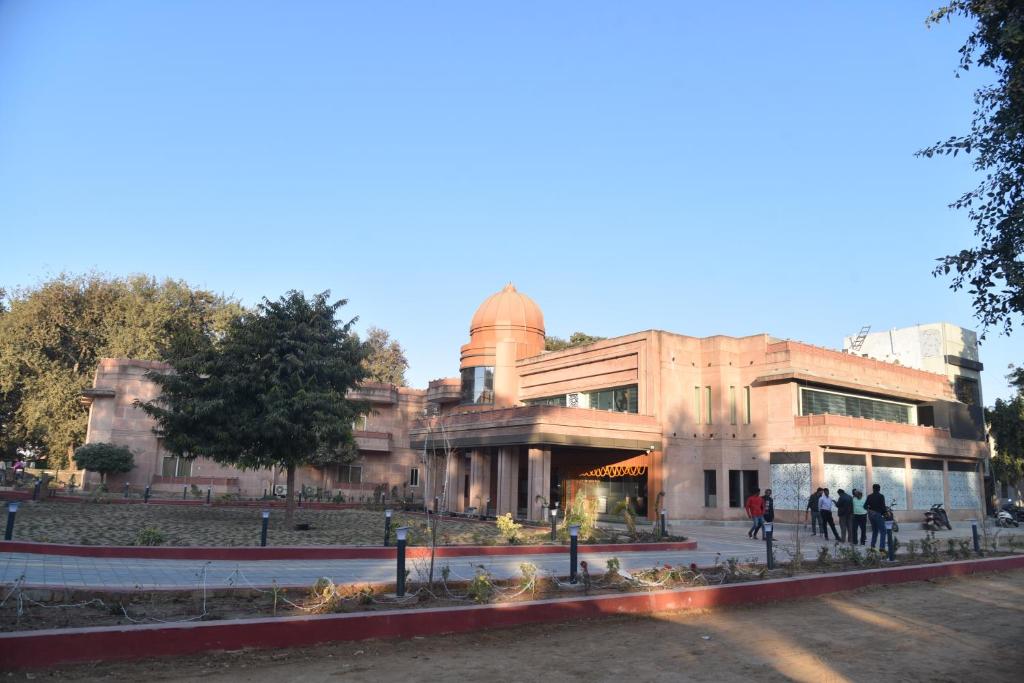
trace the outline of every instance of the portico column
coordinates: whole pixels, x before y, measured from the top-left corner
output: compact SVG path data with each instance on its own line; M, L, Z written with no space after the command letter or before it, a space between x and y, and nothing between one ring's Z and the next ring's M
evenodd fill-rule
M550 494L551 453L550 448L528 448L528 520L545 522L545 509L542 503L537 500L538 496L549 501L549 505L554 505L554 501L549 500Z
M490 478L490 460L489 453L485 450L476 449L471 452L470 467L470 505L477 508L480 515L486 512L483 508L488 495Z
M658 512L655 508L658 500L658 493L665 492L664 481L664 466L663 451L656 450L648 453L647 458L648 469L647 470L648 495L647 516L649 520L656 520L658 517ZM664 505L668 502L661 503Z
M511 513L514 517L517 512L518 478L518 450L514 447L500 447L498 451L498 468L496 514L501 515Z
M448 511L459 511L461 504L461 496L458 495L460 486L460 463L462 459L461 455L458 451L454 451L451 455L448 463L446 477L445 508Z
M909 457L904 457L904 473L906 497L906 510L913 510L913 482L911 460Z

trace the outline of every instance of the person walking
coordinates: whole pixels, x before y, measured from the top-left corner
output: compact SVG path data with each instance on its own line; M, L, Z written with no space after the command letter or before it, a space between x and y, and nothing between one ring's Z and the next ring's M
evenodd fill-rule
M774 501L771 489L767 489L762 497L764 504L764 521L767 523L773 523L774 519Z
M837 489L837 495L836 507L839 520L839 526L841 533L841 541L845 543L848 542L853 543L852 515L853 509L853 499L851 495L847 493L842 489Z
M852 538L851 543L858 543L857 537L859 532L859 544L863 546L866 541L866 534L867 512L865 508L865 502L862 491L854 488L852 499Z
M835 504L829 496L829 490L824 488L818 502L819 507L821 530L826 540L828 540L828 527L830 527L835 538L838 542L840 536L835 526L833 515L833 511L835 508Z
M886 537L885 522L886 504L884 496L880 492L880 484L873 484L872 489L872 493L867 496L864 506L867 511L868 517L872 530L870 547L874 551L876 544L876 540L878 540L878 550L884 553L886 548Z
M820 486L809 498L807 504L806 509L810 518L812 531L812 535L817 535L818 524L820 523L819 500L823 490Z
M760 488L754 488L752 493L748 498L745 505L746 512L753 521L753 525L748 533L748 538L752 538L757 539L757 531L763 528L764 520L764 501L760 494Z

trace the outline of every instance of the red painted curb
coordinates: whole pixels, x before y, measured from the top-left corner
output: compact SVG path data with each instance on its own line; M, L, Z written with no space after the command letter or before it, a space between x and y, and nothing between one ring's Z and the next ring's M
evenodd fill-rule
M493 605L245 620L46 630L0 634L0 664L7 670L95 661L106 661L192 654L207 651L310 646L318 643L435 635L627 613L636 614L684 609L709 608L804 598L873 585L891 584L984 572L1024 568L1024 555L786 579L621 595L572 598Z
M247 547L86 546L15 541L0 541L0 552L103 558L169 559L186 560L288 560L311 559L395 559L395 547L347 546ZM511 546L443 546L436 549L436 557L497 556L547 554L562 554L568 552L568 545L515 545ZM643 552L696 550L696 541L667 543L589 544L579 546L580 553L619 552ZM406 555L411 558L429 557L429 548L422 546L409 546Z

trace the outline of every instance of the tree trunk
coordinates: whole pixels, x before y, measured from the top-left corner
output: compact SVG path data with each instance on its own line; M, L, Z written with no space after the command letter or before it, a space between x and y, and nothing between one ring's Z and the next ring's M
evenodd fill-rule
M285 524L287 529L291 530L293 526L295 505L295 494L294 496L296 466L293 464L287 464L286 495L286 511Z

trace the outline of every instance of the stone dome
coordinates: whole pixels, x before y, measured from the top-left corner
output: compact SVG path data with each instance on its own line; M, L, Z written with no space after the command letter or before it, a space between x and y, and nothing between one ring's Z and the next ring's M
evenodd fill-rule
M543 315L538 305L529 297L517 291L513 283L509 283L500 291L487 298L476 311L469 326L471 336L478 330L489 327L518 328L526 331L538 333L543 336L545 332Z
M499 343L509 342L514 344L513 360L540 354L544 351L545 335L543 315L538 305L527 296L517 291L513 284L509 283L500 291L487 298L475 312L470 325L470 342L462 347L460 367L494 366L497 360L496 355Z

